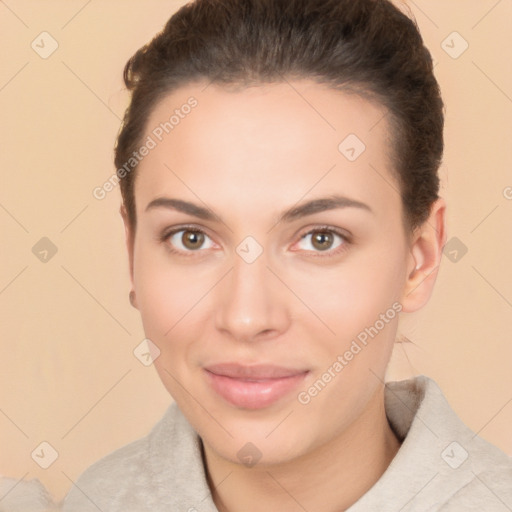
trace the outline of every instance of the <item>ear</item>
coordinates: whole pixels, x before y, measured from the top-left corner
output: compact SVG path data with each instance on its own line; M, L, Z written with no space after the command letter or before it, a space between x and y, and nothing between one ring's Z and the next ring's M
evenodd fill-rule
M445 222L446 204L444 199L440 198L432 205L429 217L414 233L411 242L408 260L408 273L402 298L403 312L412 312L418 310L428 302L433 290L442 256L442 251L446 241L446 229Z
M134 229L131 225L125 205L121 203L120 212L123 220L125 232L125 239L129 262L129 269L131 285L132 292L134 288L134 250L135 234ZM135 299L132 305L136 307Z

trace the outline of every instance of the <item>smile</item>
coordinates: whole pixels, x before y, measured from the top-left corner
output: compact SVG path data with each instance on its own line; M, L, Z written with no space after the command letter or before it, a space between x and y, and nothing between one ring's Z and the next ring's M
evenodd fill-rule
M230 404L243 409L260 409L270 406L282 398L292 393L302 382L309 371L307 370L292 369L270 365L246 366L228 363L208 367L204 369L206 377L214 391Z

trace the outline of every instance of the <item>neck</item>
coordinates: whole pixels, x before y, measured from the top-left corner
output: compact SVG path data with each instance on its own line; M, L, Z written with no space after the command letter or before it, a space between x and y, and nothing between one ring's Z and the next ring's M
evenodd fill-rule
M380 388L365 411L346 431L314 451L284 463L262 467L256 466L249 468L225 460L212 451L208 445L204 444L204 452L207 469L208 481L215 504L220 512L256 512L272 510L282 510L302 512L313 510L321 512L338 512L349 507L371 488L383 474L400 447L400 443L390 427L384 411L384 388Z

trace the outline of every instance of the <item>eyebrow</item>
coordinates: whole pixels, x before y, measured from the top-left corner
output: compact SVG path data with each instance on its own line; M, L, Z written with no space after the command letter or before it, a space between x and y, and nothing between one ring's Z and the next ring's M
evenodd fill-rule
M341 208L355 208L374 213L370 206L362 202L342 196L336 195L314 199L284 211L279 217L276 223L286 222L290 222L306 216L325 211ZM212 221L219 221L223 222L221 218L215 214L209 209L187 201L165 197L161 197L153 200L147 205L145 211L160 208L170 209L194 216L203 220Z

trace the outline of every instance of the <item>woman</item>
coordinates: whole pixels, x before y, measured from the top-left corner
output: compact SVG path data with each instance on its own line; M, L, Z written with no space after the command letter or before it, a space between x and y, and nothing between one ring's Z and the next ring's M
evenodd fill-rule
M438 170L443 150L443 106L430 57L413 22L386 0L197 0L179 10L157 37L133 56L125 67L125 84L133 93L116 146L116 165L123 198L122 208L132 280L131 302L140 312L154 365L175 402L149 435L98 461L82 475L65 500L64 511L239 511L282 510L333 511L512 510L512 464L508 457L470 431L453 413L436 384L426 377L383 384L400 315L419 310L430 298L445 241L445 202L439 195Z

